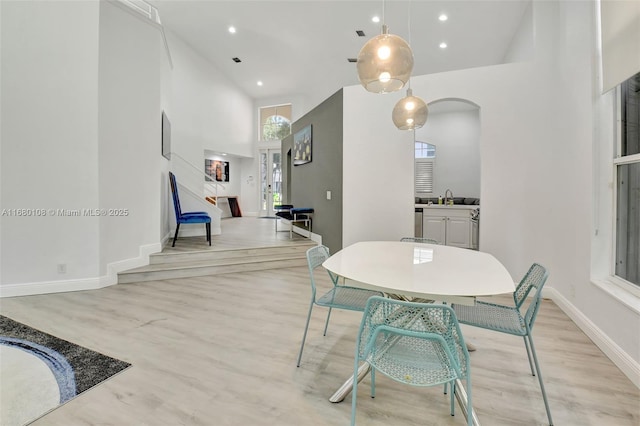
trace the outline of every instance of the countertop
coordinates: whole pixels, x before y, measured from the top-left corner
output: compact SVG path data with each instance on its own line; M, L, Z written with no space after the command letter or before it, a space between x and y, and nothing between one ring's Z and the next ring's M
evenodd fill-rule
M440 209L461 209L474 210L480 208L480 205L473 205L455 204L451 206L435 204L430 205L426 204L415 204L416 209L417 208L421 208Z

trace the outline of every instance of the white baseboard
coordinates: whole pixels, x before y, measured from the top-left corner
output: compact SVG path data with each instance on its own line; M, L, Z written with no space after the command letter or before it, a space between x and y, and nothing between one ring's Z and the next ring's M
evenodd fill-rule
M543 291L543 297L548 297L571 319L611 360L632 382L636 387L640 388L640 364L625 352L587 317L572 304L559 292L552 287L546 287Z
M322 236L309 231L303 228L293 225L293 232L300 235L310 239L311 240L318 243L318 244L322 244Z
M107 274L103 276L90 278L66 280L36 282L32 283L9 284L0 286L0 298L24 296L64 292L91 290L99 289L116 284L118 280L117 273L132 268L149 265L149 255L161 251L162 247L161 243L140 246L138 257L114 262L107 265Z

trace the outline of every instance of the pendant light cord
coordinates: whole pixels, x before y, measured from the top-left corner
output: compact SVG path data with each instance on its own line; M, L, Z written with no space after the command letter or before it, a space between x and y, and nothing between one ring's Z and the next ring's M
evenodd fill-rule
M385 0L382 0L382 22L384 26L386 24L385 15Z
M412 5L411 1L409 1L408 8L408 43L411 48L411 5ZM407 83L409 91L411 88L411 77L410 75Z

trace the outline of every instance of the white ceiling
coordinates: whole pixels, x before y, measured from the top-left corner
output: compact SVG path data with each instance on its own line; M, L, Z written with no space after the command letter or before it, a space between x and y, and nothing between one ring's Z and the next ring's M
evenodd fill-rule
M158 9L164 28L179 36L254 99L259 100L285 96L327 97L343 86L358 84L355 63L349 63L346 58L356 58L361 47L372 37L380 33L381 25L371 22L372 15L382 16L383 1L329 1L293 0L287 1L226 1L156 0L150 2ZM415 57L413 76L502 63L512 39L531 0L471 1L390 1L384 3L386 22L391 32L409 40ZM450 18L445 22L440 22L437 17L444 12ZM449 47L443 51L438 46L444 40ZM228 32L230 24L237 28L235 35ZM358 37L355 30L364 30L366 37ZM232 62L233 57L241 58L241 63ZM258 79L265 83L261 88L257 84Z

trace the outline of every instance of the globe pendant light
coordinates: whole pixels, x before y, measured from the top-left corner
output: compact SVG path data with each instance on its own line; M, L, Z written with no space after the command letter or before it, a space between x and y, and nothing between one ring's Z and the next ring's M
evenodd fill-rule
M359 52L357 59L357 71L360 82L366 90L375 93L389 93L402 89L409 79L413 68L414 62L413 54L408 43L399 36L388 33L388 27L383 25L381 34L368 41Z
M412 130L420 128L427 122L428 110L426 103L420 97L413 96L411 88L407 89L407 96L398 101L393 109L392 116L393 121L396 127L401 130Z

